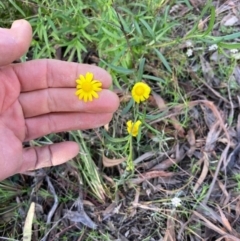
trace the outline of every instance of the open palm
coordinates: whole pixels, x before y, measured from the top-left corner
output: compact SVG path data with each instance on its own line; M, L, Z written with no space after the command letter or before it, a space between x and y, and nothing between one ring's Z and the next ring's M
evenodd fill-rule
M111 78L103 69L93 66L54 60L36 60L18 64L9 65L12 61L23 54L27 49L31 40L31 28L26 21L21 20L10 29L0 29L0 66L0 173L0 180L16 173L47 166L60 164L76 156L79 150L77 143L69 142L58 143L41 147L33 147L23 149L22 142L30 140L50 133L78 129L87 129L101 126L111 120L113 112L117 109L119 102L117 96L108 89L111 84ZM84 103L75 96L75 81L80 74L84 74L87 72L92 72L95 78L102 82L103 89L99 94L99 98L91 102Z

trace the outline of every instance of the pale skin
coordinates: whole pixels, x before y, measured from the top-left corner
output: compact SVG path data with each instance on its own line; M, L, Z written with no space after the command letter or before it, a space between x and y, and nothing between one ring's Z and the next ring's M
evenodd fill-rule
M0 181L14 174L49 166L61 164L71 159L79 153L79 147L77 143L69 141L39 147L23 148L22 143L51 133L80 129L88 129L102 126L110 121L114 112L116 111L119 105L119 100L117 96L108 89L111 84L111 77L107 72L99 67L75 63L53 60L35 60L17 64L10 64L15 60L19 58L28 50L32 37L32 30L30 24L24 20L16 20L10 29L0 28ZM102 82L103 89L99 94L99 98L89 102L85 103L77 98L75 94L76 80L80 74L85 75L86 72L93 72L94 78Z

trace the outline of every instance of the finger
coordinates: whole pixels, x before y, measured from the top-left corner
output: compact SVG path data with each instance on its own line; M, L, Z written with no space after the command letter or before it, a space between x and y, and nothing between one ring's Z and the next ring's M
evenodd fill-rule
M93 73L94 79L102 82L102 88L109 88L112 82L111 77L106 71L99 67L91 65L68 62L56 60L34 60L27 62L13 65L3 71L14 71L19 80L21 87L21 92L24 92L49 88L55 88L72 87L72 88L76 87L76 79L79 78L79 75L86 75L87 71Z
M30 24L25 20L18 20L13 22L11 29L8 29L0 28L0 66L6 65L11 63L15 60L19 58L25 53L26 53L30 45L32 37L32 29Z
M20 172L24 172L30 170L38 169L44 167L54 166L59 165L71 159L77 155L79 151L79 148L77 143L73 142L61 142L63 143L51 144L53 145L48 145L41 147L33 147L24 149L23 154L23 160L22 165L19 171Z
M53 112L74 112L97 113L112 113L116 111L119 105L119 99L116 94L108 90L102 90L99 94L99 98L94 100L90 102L86 102L79 100L75 93L76 90L72 88L53 88L42 90L22 93L19 97L19 99L25 118L27 118L45 114Z
M112 117L111 113L102 114L82 113L74 113L62 114L55 113L51 114L47 114L42 116L30 118L26 119L25 123L26 125L26 136L24 141L30 140L46 135L50 133L55 133L64 131L75 130L82 129L80 130L87 129L96 128L102 126L107 123L109 123Z

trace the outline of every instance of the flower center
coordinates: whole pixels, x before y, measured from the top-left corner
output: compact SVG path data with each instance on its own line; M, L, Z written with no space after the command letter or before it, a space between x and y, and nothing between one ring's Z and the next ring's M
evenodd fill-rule
M92 83L90 82L86 82L82 83L82 90L86 92L91 92L92 90Z
M138 86L137 88L136 86L135 92L138 96L142 96L144 93L144 88L142 86Z

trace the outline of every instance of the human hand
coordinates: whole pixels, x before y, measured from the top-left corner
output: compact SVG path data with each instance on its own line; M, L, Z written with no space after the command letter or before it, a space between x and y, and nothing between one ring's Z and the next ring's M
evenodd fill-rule
M54 60L35 60L18 64L10 64L24 54L27 50L30 44L32 36L32 32L31 27L27 21L23 20L18 20L13 23L11 29L6 29L0 28L0 140L0 180L8 177L14 174L53 165L58 165L67 161L77 155L79 151L78 143L72 142L68 142L58 143L41 147L23 148L22 143L48 134L70 130L96 128L107 123L111 120L113 112L118 108L119 100L117 96L108 89L111 84L111 77L107 72L100 68L95 66ZM76 80L80 74L85 75L86 72L92 72L97 80L101 81L103 90L99 94L99 98L91 102L81 102L75 94L76 88Z

